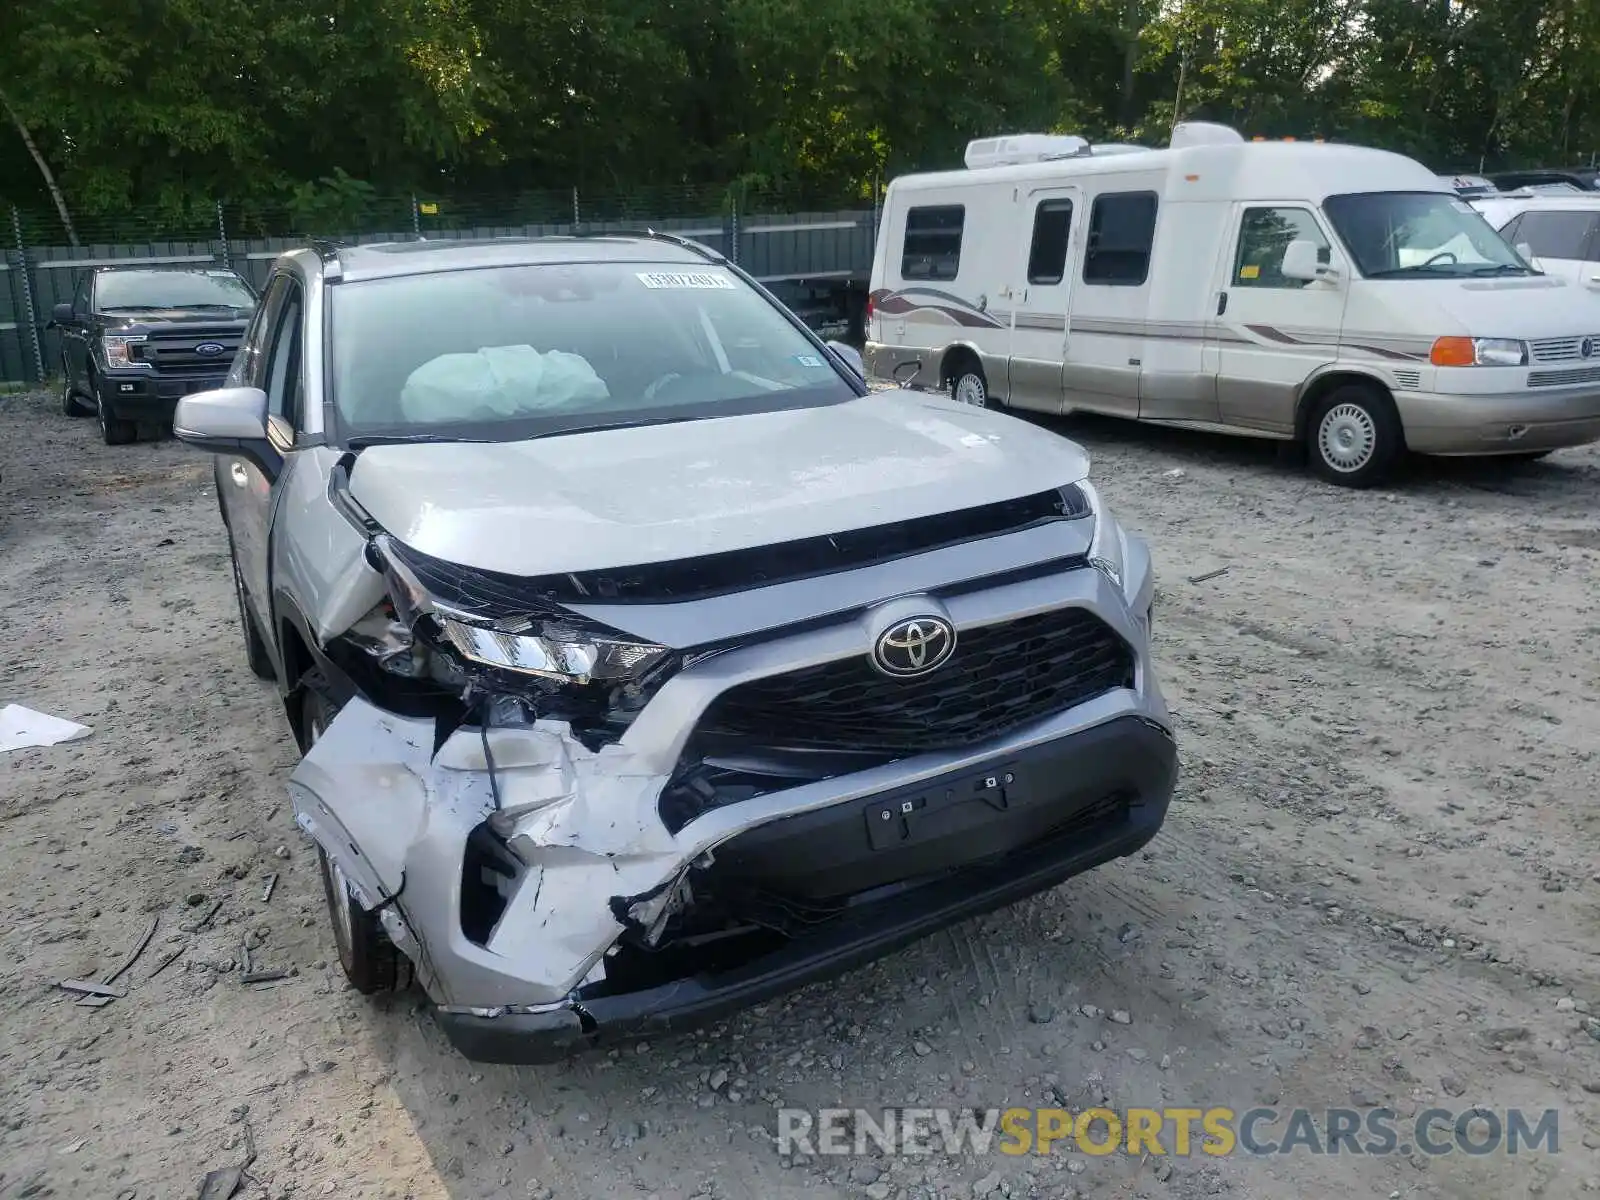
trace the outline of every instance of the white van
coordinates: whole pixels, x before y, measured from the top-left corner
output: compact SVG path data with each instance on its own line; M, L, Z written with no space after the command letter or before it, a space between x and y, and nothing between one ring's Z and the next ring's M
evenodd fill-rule
M959 401L1056 413L1081 411L1305 443L1320 474L1351 487L1373 483L1406 449L1429 454L1535 456L1600 439L1600 299L1557 278L1537 273L1445 182L1412 159L1368 148L1299 142L1248 142L1221 125L1178 125L1171 148L1098 154L1079 138L1031 135L971 142L965 170L901 177L887 191L873 267L865 358L872 375L903 378L918 363L917 382L948 387Z
M1512 245L1538 269L1595 294L1600 294L1600 193L1571 190L1565 193L1521 193L1514 196L1472 201L1474 208Z

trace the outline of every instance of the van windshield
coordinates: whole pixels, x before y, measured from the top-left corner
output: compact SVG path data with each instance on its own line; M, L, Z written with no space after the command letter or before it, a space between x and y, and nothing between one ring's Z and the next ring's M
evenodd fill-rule
M1328 196L1322 207L1362 274L1368 278L1427 278L1534 274L1532 270L1468 202L1449 194L1381 192Z

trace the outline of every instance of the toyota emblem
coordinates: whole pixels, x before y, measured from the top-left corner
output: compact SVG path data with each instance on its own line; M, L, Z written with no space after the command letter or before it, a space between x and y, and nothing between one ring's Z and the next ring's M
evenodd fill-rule
M901 678L917 677L935 670L950 658L956 646L956 629L946 618L930 614L917 616L895 622L879 635L873 647L872 660L875 666L886 675Z

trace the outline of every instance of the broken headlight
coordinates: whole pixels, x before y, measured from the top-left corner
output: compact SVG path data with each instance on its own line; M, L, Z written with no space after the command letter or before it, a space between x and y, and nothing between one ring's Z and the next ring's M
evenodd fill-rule
M488 725L507 726L547 717L568 721L580 738L598 745L619 736L677 664L677 654L665 647L639 641L564 608L539 592L539 583L432 559L381 534L370 543L369 562L388 580L390 595L340 637L330 650L370 700L398 710L436 710L440 700L461 719L476 709Z
M1123 532L1115 518L1105 506L1093 486L1085 480L1072 486L1082 494L1095 519L1095 529L1088 555L1089 564L1103 574L1120 592L1124 587L1126 558Z

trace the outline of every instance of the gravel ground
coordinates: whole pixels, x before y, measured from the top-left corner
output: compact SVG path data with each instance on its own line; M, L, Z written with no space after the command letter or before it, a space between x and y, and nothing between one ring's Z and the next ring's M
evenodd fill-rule
M1536 465L1428 464L1385 491L1347 494L1276 462L1271 447L1085 421L1060 427L1093 450L1097 482L1127 525L1152 539L1160 575L1158 655L1181 732L1184 777L1164 833L1140 856L693 1037L632 1047L551 1069L479 1068L454 1055L412 996L371 1004L342 987L309 849L292 828L282 782L295 757L274 696L245 669L207 459L171 442L110 449L43 395L0 398L0 697L92 725L87 741L0 757L0 1197L162 1198L193 1195L207 1169L238 1163L253 1136L255 1196L476 1197L1172 1197L1562 1197L1600 1189L1600 978L1596 957L1600 629L1596 606L1600 453L1570 450ZM781 1160L772 1143L776 1105L1392 1106L1404 1117L1430 1107L1560 1109L1560 1154L1136 1158L1084 1155ZM108 971L154 919L159 928L110 1006L81 1007L52 983ZM254 966L292 968L288 979L250 987L239 982L245 943Z

